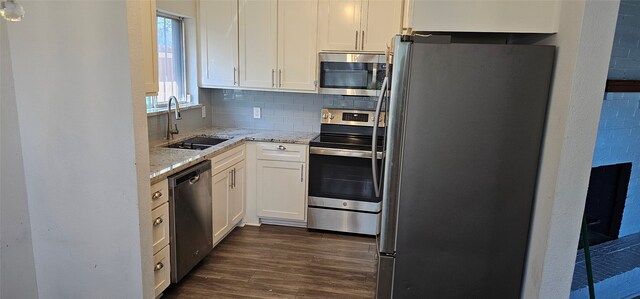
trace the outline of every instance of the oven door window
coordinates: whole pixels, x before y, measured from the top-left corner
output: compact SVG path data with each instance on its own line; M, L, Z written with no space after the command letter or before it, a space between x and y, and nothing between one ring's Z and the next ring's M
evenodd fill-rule
M367 158L344 157L312 154L310 157L310 162L309 196L362 201L371 202L379 202L380 198L376 198L373 183L371 164L371 160ZM378 160L379 168L382 160Z
M373 74L374 64L372 63L335 62L321 62L320 83L321 88L354 89L377 89L372 85Z

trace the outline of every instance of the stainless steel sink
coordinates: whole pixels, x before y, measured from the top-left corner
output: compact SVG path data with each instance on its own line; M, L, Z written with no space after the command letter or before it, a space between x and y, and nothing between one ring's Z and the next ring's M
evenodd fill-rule
M184 140L180 142L170 144L166 147L171 148L189 149L196 150L202 150L218 144L230 139L201 136L198 136Z

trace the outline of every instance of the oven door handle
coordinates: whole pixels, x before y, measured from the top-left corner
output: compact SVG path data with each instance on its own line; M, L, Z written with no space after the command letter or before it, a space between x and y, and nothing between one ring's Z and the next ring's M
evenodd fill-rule
M388 81L388 77L385 77L383 81L382 86L380 90L380 95L377 103L376 110L374 118L374 122L372 138L372 142L371 149L372 147L372 152L377 150L377 135L379 124L381 107L387 88ZM376 197L380 197L380 187L382 178L378 178L377 164L377 160L373 157L371 157L372 165L372 172L374 187Z
M314 147L310 147L309 152L311 154L320 155L337 156L344 157L363 158L370 159L372 158L371 151L356 150L342 149L330 148ZM380 152L376 152L376 159L382 159L384 153Z

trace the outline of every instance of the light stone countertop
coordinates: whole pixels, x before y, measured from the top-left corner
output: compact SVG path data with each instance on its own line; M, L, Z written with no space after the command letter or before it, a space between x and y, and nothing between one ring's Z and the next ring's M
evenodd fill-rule
M150 176L151 184L161 181L169 176L196 164L211 158L247 141L273 142L303 144L307 144L320 134L315 132L300 132L234 128L213 127L192 132L175 139L170 142L164 141L150 145L150 151L149 155L150 163ZM229 140L203 150L196 150L167 148L166 145L184 140L196 136L206 136L220 138L230 138Z

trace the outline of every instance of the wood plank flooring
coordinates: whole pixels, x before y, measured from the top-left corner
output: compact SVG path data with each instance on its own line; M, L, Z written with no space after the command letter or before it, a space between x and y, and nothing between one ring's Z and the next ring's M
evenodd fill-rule
M377 263L377 249L375 238L315 231L299 228L264 225L260 227L238 227L226 238L186 277L178 284L170 286L165 292L163 298L331 298L374 298L375 294Z

